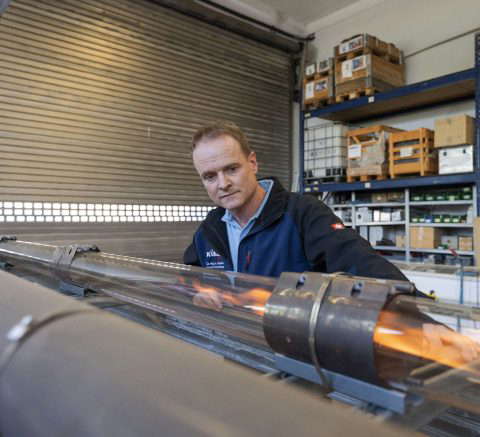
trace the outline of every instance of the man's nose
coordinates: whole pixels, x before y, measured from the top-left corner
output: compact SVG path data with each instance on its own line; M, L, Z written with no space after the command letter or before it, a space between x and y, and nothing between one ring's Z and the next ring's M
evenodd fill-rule
M227 190L231 185L231 181L230 180L225 174L221 173L218 176L219 188L223 190Z

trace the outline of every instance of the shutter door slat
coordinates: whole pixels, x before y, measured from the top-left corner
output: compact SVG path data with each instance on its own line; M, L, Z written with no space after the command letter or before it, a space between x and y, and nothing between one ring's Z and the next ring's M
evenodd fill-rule
M274 175L288 186L290 174L291 97L290 58L287 54L143 0L14 0L0 19L0 68L2 72L2 85L0 89L0 233L19 232L38 241L67 242L71 236L82 240L94 238L99 247L103 242L120 253L147 255L156 258L178 260L198 223L198 212L191 212L190 222L114 223L18 223L30 219L28 207L23 217L11 219L10 202L51 202L120 205L199 207L211 205L191 162L191 135L199 126L217 119L233 120L244 129L259 159L260 176ZM140 242L132 241L142 230ZM120 241L120 237L127 239L130 244Z

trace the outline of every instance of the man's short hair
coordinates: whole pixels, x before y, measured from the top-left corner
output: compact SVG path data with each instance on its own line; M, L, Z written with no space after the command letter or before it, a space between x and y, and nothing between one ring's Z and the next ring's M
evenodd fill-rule
M199 142L206 140L213 140L223 136L230 136L238 142L244 155L248 157L252 151L249 145L247 137L239 127L235 123L227 121L216 121L216 122L206 125L198 129L194 134L192 140L192 152Z

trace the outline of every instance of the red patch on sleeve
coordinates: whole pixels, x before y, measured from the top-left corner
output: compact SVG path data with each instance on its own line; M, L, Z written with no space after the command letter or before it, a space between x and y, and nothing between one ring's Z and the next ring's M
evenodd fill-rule
M331 227L335 230L345 229L345 226L341 223L333 223L335 224L331 224Z

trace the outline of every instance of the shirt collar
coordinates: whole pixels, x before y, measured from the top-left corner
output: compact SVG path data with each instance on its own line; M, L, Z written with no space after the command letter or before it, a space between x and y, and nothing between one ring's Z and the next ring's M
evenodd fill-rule
M269 197L273 184L273 180L269 179L265 179L258 181L258 182L263 189L264 189L266 193L261 203L254 214L249 220L245 226L246 226L259 217ZM226 210L221 220L227 223L233 223L238 224L232 213L228 210Z

